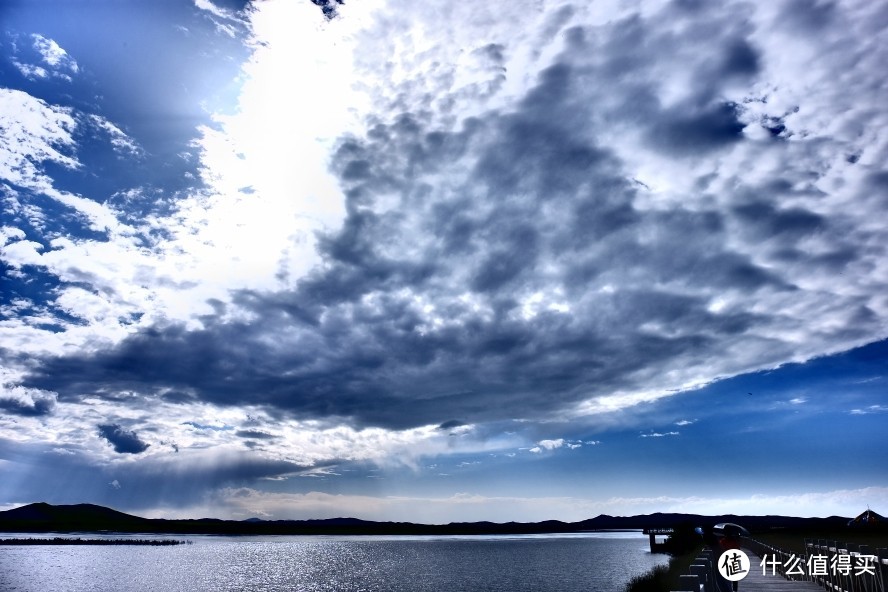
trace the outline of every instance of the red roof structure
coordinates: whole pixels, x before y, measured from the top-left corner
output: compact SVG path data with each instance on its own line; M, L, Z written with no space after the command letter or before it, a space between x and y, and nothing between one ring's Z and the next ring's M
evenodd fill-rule
M868 507L868 509L855 518L848 522L848 526L854 526L883 525L888 523L884 517L871 510Z

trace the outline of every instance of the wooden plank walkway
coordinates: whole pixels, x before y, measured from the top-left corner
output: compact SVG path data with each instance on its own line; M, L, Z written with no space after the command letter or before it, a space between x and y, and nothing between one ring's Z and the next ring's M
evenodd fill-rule
M784 579L781 575L770 576L770 570L768 570L768 575L763 575L761 566L755 561L755 557L753 554L750 558L752 561L750 572L738 585L738 592L824 592L824 589L815 583L807 581L792 581Z
M794 554L752 539L745 538L743 548L750 560L750 573L738 585L738 592L847 592L851 591L888 592L885 584L888 580L888 550L880 548L873 555L866 546L852 546L846 543L833 543L829 547L806 542L806 547L811 551L835 552L838 548L842 553L859 552L863 556L877 558L869 570L869 575L855 574L855 578L831 578L833 583L824 582L824 587L815 582L804 580L788 580L774 570L783 571L787 566L797 570ZM690 565L688 574L681 575L676 589L681 591L702 592L730 592L730 584L718 575L716 563L719 553L711 547L704 547ZM762 568L761 556L769 557L764 571Z
M760 559L750 549L743 549L751 559L750 573L738 584L738 592L824 592L824 588L813 582L807 581L791 581L778 574L772 576L770 568L767 568L767 575L763 575Z

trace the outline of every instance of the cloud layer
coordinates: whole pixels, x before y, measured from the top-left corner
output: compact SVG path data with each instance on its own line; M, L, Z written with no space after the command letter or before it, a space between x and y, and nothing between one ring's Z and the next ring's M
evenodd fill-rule
M8 35L4 46L19 88L0 88L0 257L6 277L0 308L0 421L14 444L38 442L89 463L113 462L134 472L94 480L120 492L173 464L228 466L205 487L239 486L249 479L287 478L346 461L420 467L422 456L479 454L521 449L538 461L589 451L593 434L636 412L640 418L668 397L728 378L840 352L888 338L888 169L888 114L878 73L888 57L885 8L869 1L801 6L796 0L770 3L603 2L588 6L519 0L506 14L497 6L436 1L394 6L384 2L196 2L162 17L144 15L146 28L164 34L157 70L177 73L169 79L111 63L30 30ZM692 409L632 432L634 445L678 445L704 414ZM848 399L841 407L860 420L885 411L881 401ZM96 73L134 78L96 99ZM207 66L224 62L238 80L222 85ZM815 397L799 392L785 407L801 408Z
M680 2L596 24L583 23L595 15L555 11L538 25L536 47L552 54L512 97L505 97L511 63L527 60L526 49L503 38L470 49L470 69L442 60L434 71L414 56L400 80L370 98L379 106L362 132L340 138L331 163L346 198L342 228L320 234L317 244L322 263L283 290L237 290L195 329L178 322L143 328L106 350L45 360L26 380L26 385L59 392L62 401L129 390L153 396L171 389L219 405L260 404L300 417L340 417L358 425L405 428L457 419L478 422L596 410L597 397L650 392L655 397L723 377L839 351L886 336L884 228L872 224L872 211L882 211L886 197L880 157L886 147L877 130L854 135L850 130L884 114L875 89L868 91L869 67L886 50L862 34L875 8L848 4L813 23L786 6L784 13L735 5L687 11ZM413 56L394 41L422 29L432 9L414 7L363 30L355 47L391 45L395 61ZM427 40L426 54L448 57L464 23L459 12L439 26L440 37ZM855 92L852 112L826 78L840 75ZM787 49L817 55L817 69L785 62ZM800 28L820 27L833 41L831 47L794 34ZM455 79L466 69L486 80L458 87ZM853 48L861 58L850 65L835 47Z

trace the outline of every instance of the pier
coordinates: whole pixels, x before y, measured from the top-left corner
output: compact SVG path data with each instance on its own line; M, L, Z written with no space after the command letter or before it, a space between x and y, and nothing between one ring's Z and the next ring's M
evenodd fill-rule
M674 529L670 527L660 527L658 528L643 528L643 534L649 535L650 549L650 553L656 553L665 552L665 547L663 543L658 543L656 539L657 536L668 536L674 534Z

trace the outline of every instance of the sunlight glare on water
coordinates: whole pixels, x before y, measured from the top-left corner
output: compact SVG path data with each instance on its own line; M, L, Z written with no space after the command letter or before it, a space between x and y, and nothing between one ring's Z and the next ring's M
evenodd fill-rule
M666 561L666 556L649 554L646 538L638 533L591 533L574 535L532 535L508 537L186 537L194 544L165 547L80 546L0 546L0 590L20 592L74 592L197 591L414 592L487 590L493 592L621 592L628 579Z

